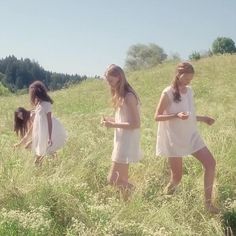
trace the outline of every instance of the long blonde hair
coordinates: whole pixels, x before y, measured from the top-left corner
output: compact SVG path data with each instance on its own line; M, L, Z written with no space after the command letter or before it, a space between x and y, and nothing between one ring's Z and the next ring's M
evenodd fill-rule
M181 101L181 97L178 84L179 78L182 74L186 74L191 73L189 74L194 74L194 69L192 65L188 62L182 62L177 65L176 70L175 76L172 82L172 85L174 89L173 95L174 97L174 101L178 103L179 102Z
M130 92L134 94L137 100L139 101L139 99L136 93L127 80L124 72L121 67L118 66L114 64L111 64L107 69L105 73L105 78L109 77L107 76L111 76L118 77L119 79L119 80L116 87L115 88L111 87L112 102L115 109L119 107L123 104L126 94Z

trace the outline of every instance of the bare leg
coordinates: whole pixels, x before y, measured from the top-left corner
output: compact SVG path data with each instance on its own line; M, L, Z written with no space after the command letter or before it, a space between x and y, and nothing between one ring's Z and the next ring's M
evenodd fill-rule
M52 158L52 159L57 160L58 158L57 152L55 152L51 154Z
M170 195L174 193L177 185L179 184L182 178L182 158L180 157L169 157L168 160L171 172L171 176L170 181L166 187L165 188L164 193L168 195Z
M212 199L212 194L213 186L215 175L215 170L216 162L210 151L209 151L207 147L205 147L200 150L194 153L193 152L193 156L201 162L204 168L204 183L205 201L205 205L207 210L212 213L217 213L220 211L215 207L213 206Z
M41 167L42 165L42 163L44 156L40 156L36 155L35 162L34 162L36 166L37 166Z
M128 181L128 170L129 166L128 164L124 164L113 162L111 167L110 172L107 178L109 184L115 186L116 186L120 189L124 200L128 200L130 193L130 191L135 187L130 183Z

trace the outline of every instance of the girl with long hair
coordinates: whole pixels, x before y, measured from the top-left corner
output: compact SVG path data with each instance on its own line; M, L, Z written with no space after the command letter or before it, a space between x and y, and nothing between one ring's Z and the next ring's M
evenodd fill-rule
M112 64L107 69L105 73L105 78L108 83L110 87L112 99L113 106L115 110L115 117L103 117L101 122L106 128L115 128L114 137L114 146L112 154L112 163L109 175L108 176L108 182L112 185L119 187L123 196L124 200L127 200L130 190L134 187L128 180L128 172L129 164L138 162L141 158L140 141L140 101L137 94L128 82L125 76L124 72L119 66Z
M60 122L56 118L52 117L52 107L53 101L47 93L47 89L44 84L40 81L35 81L30 85L29 90L30 99L31 103L34 107L35 115L33 123L32 136L32 149L36 156L35 163L37 165L41 165L43 159L46 155L55 153L55 151L62 147L65 143L66 139L66 133L64 128Z
M217 213L218 209L213 205L212 194L215 172L216 161L199 134L197 127L197 121L203 122L209 125L214 124L214 119L207 116L201 116L195 115L193 91L189 85L194 76L194 67L188 62L183 62L177 65L175 77L171 85L164 89L156 109L155 120L158 121L157 141L156 152L157 156L163 156L167 157L171 171L171 176L170 181L165 190L166 194L171 194L175 191L176 187L180 182L182 177L182 156L192 155L199 161L200 161L204 168L204 179L205 201L205 206L207 210L213 213Z
M22 107L19 107L15 110L14 115L14 131L16 132L17 136L20 136L21 140L13 146L17 147L23 145L27 149L31 147L32 139L32 126L34 114L32 111L29 111Z

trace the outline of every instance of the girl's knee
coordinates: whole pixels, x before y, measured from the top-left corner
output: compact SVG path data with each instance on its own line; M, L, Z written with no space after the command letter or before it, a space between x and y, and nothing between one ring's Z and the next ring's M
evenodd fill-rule
M211 163L212 169L213 167L215 170L216 165L216 161L213 157L212 161L212 165Z
M181 182L182 176L183 175L174 175L172 179L172 182L176 185L177 185Z
M215 170L216 166L216 160L212 157L204 166L205 169L208 170Z

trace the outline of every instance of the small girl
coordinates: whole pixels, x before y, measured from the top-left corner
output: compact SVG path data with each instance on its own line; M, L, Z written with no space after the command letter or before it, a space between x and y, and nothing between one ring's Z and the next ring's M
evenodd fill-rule
M66 133L64 128L60 122L56 118L52 118L51 111L51 106L53 102L49 95L47 94L47 90L44 84L40 81L35 81L30 85L29 89L30 99L32 104L35 108L35 113L32 130L32 149L36 156L35 163L37 165L41 165L43 159L45 155L52 154L64 145L66 140Z
M204 178L205 200L205 205L207 210L213 213L217 213L218 209L213 206L212 199L212 192L215 173L215 167L216 163L211 153L198 133L196 121L200 121L210 125L214 124L214 119L207 116L195 116L193 93L192 89L188 86L193 78L194 74L194 69L192 65L186 61L182 63L178 64L175 77L171 86L164 89L155 113L155 119L158 123L156 155L167 156L171 171L171 176L170 181L165 190L166 194L171 194L175 191L176 187L180 182L182 177L182 157L191 154L202 163L205 171Z
M123 196L124 200L127 200L129 192L134 187L128 180L128 172L129 164L138 162L141 158L140 141L140 113L139 109L140 103L137 94L127 81L123 70L118 66L113 64L108 67L105 73L105 78L110 86L112 98L113 106L115 109L115 117L103 117L101 122L106 128L115 128L114 137L114 148L112 154L112 165L108 177L108 181L111 185L115 185L119 187Z
M17 136L20 136L21 138L20 142L19 142L13 146L17 147L23 145L27 149L31 148L32 140L32 126L34 114L33 112L29 111L22 107L18 107L14 113L14 131L16 132Z

